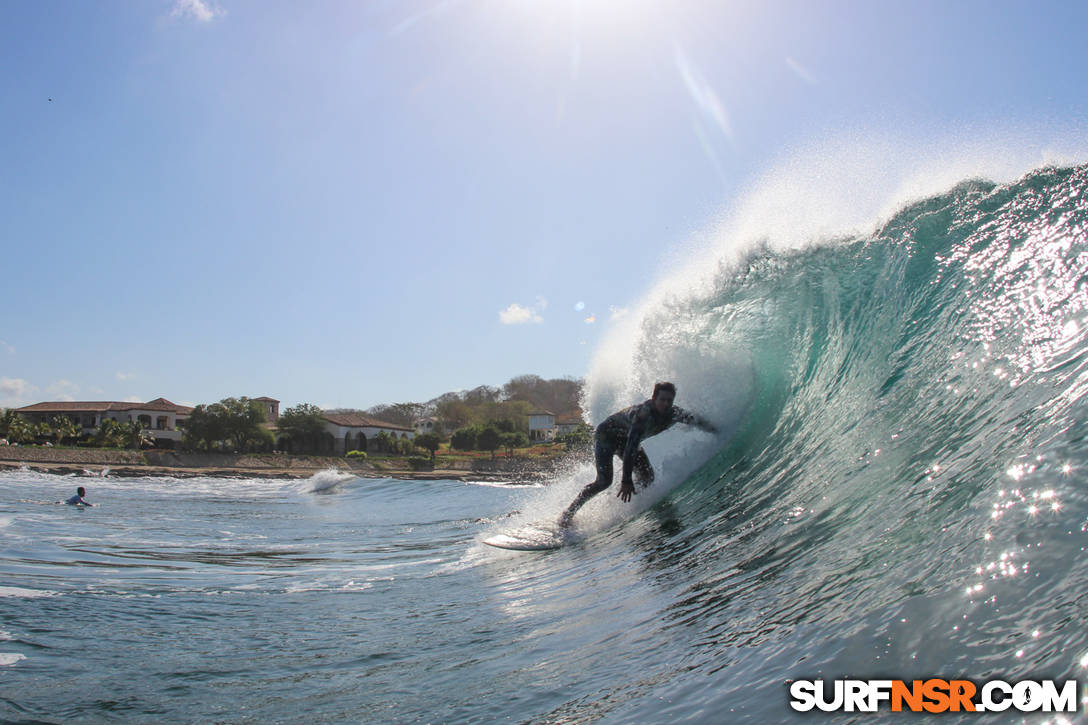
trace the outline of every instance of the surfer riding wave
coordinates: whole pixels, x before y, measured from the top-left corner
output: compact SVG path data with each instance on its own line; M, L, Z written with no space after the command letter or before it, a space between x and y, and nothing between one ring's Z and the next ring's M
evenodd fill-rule
M651 399L615 413L604 420L596 429L594 447L597 478L584 488L559 518L559 527L569 527L576 512L594 496L610 487L614 478L613 455L622 457L622 478L618 496L625 504L637 493L634 483L636 477L642 487L650 486L656 476L646 454L641 445L642 440L662 432L677 423L691 425L715 434L718 430L712 423L675 405L676 387L672 382L658 382L654 387Z

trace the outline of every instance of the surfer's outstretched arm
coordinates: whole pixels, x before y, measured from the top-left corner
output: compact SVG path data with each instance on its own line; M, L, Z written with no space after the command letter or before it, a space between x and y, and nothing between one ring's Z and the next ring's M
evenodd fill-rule
M687 411L674 405L674 417L676 422L682 423L693 426L710 433L715 434L719 432L717 426L702 416Z
M630 501L633 495L637 493L633 480L633 473L636 459L641 449L641 443L645 433L650 413L649 408L645 408L637 415L628 434L624 451L621 484L618 496L625 503Z

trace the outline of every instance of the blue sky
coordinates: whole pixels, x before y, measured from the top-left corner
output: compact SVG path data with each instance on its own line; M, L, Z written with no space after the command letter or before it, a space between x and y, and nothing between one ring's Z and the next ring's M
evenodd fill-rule
M191 404L247 394L342 408L415 400L529 373L550 377L584 375L606 332L714 227L736 199L796 149L848 134L910 137L919 147L950 130L1013 128L1045 147L1049 136L1077 136L1088 124L1086 4L1081 2L718 2L626 0L453 0L296 3L248 0L147 0L143 2L6 2L0 27L0 232L7 272L0 283L0 407L50 400L145 400L160 396Z

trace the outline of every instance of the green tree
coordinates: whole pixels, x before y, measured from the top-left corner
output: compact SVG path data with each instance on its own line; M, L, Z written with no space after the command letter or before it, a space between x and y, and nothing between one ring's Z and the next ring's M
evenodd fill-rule
M513 432L523 430L528 430L528 415L532 410L532 406L524 401L496 401L481 404L477 409L480 418L487 424L492 425L502 432Z
M51 425L57 445L61 445L67 440L71 440L77 438L80 433L80 429L72 419L65 415L54 417L51 421Z
M500 439L500 443L507 451L507 456L513 456L514 448L523 448L529 445L528 437L524 432L506 432L501 434Z
M433 433L425 433L416 436L414 440L415 445L420 447L430 452L432 465L436 459L436 452L439 447L441 442L439 436Z
M122 424L119 430L122 444L125 448L138 449L145 445L151 445L154 439L153 432L148 429L144 429L139 421L131 421Z
M499 430L492 426L486 426L481 430L477 436L476 444L478 449L490 452L492 459L494 459L495 451L500 445L500 438L501 434Z
M206 405L202 404L195 406L187 421L183 437L184 446L189 449L212 451L227 437L225 419L219 404Z
M394 440L388 431L382 430L375 437L375 441L379 451L385 453L394 452L393 450Z
M259 402L244 397L240 398L227 398L210 405L198 405L190 416L186 426L185 441L186 446L210 451L228 444L231 449L240 452L270 449L272 444L272 434L263 428L264 408Z
M276 423L280 435L287 440L291 451L297 453L315 453L320 450L326 430L326 426L323 416L323 411L316 406L304 403L288 409L281 414Z
M47 441L53 437L53 431L50 425L45 422L41 422L31 427L34 440L38 442Z
M233 444L236 451L242 452L262 449L269 441L270 435L262 426L265 420L265 409L261 404L246 397L239 398L227 398L220 401L226 420L226 431L228 438Z
M476 445L477 430L472 426L460 428L451 435L450 447L459 450L467 451L475 449Z
M130 438L132 430L128 428L128 424L123 424L111 418L104 418L96 431L92 439L94 444L99 447L120 448L124 447Z
M12 443L28 443L33 441L34 435L31 425L24 419L20 416L16 415L14 419L9 424L6 437Z
M461 399L453 397L451 398L444 398L436 404L436 416L442 424L446 430L465 428L475 421L473 408Z
M33 430L29 423L13 409L5 409L3 416L0 416L0 438L4 438L13 443L23 443L32 442L34 435Z
M587 424L581 423L572 431L557 437L555 442L564 444L567 450L569 451L588 446L592 440L592 430Z

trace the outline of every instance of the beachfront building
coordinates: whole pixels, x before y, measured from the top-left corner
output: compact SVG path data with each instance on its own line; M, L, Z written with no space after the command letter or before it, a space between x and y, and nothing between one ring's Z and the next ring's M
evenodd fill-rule
M529 422L529 437L530 441L553 441L556 435L556 430L555 415L548 411L537 411L529 414L528 418Z
M139 422L144 429L151 431L156 441L180 442L182 434L180 429L193 411L191 407L178 405L162 397L146 402L125 402L111 401L77 402L64 401L39 403L19 408L15 411L30 424L49 423L56 417L66 417L73 421L84 435L93 435L105 419L112 419L120 423Z
M332 439L332 452L336 454L345 454L352 450L367 451L372 442L384 431L392 438L413 440L417 432L412 428L390 423L354 413L336 414L326 413L321 415L326 425L326 431Z

